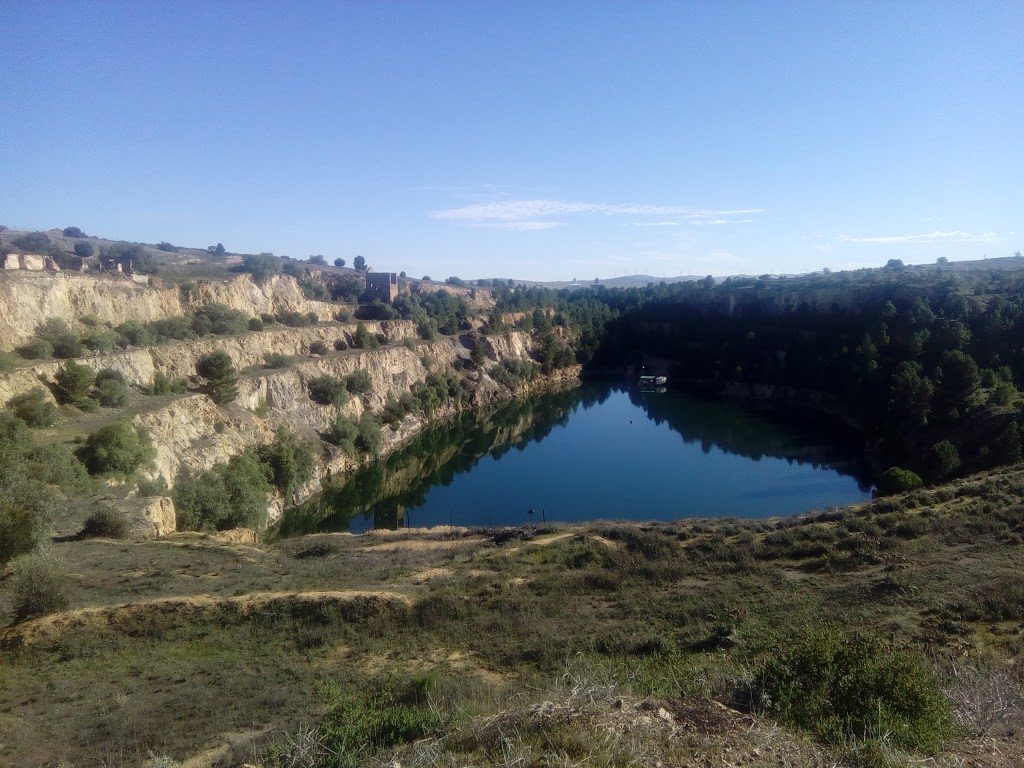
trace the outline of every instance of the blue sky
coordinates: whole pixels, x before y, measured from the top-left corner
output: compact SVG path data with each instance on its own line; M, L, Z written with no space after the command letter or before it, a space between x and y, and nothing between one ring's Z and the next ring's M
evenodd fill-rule
M0 140L0 223L19 228L77 227L107 237L198 246L221 242L231 251L366 258L372 266L414 275L584 280L636 272L656 275L791 272L883 265L890 257L916 263L1009 255L1024 248L1024 3L816 2L368 2L362 3L18 2L5 4L0 79L4 117Z

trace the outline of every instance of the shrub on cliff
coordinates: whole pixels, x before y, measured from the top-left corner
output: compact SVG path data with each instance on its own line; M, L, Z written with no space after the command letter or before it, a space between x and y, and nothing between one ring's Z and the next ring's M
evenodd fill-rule
M271 369L279 369L284 368L292 364L294 358L280 353L268 353L264 359L264 368Z
M59 402L74 405L81 408L95 409L95 403L89 401L89 396L94 380L94 372L88 367L68 360L58 368L55 377L55 395Z
M379 342L374 334L370 333L363 323L359 321L353 336L353 347L361 349L367 349L374 348L379 346Z
M204 306L196 311L191 320L193 330L199 337L209 334L222 335L239 335L249 330L249 319L246 314L219 303L212 303Z
M47 360L53 357L53 346L48 340L36 337L28 340L23 344L16 348L16 351L22 358L30 360Z
M52 318L36 327L36 337L49 341L52 346L54 356L63 359L73 358L82 356L85 350L80 342L77 334L73 332L66 322Z
M312 476L313 462L313 446L301 440L282 426L277 430L274 442L260 447L257 452L260 461L269 468L271 482L287 501L296 486L307 481Z
M355 443L359 433L359 427L346 417L339 415L329 429L321 435L325 441L336 446L349 457L355 455L357 449Z
M122 407L128 402L130 391L126 378L119 371L106 367L97 374L95 380L96 398L102 407Z
M53 425L56 414L56 408L43 390L37 387L26 393L17 396L8 401L7 406L15 415L30 427L47 427Z
M344 406L348 399L348 393L345 382L335 377L328 375L322 375L309 381L307 385L310 397L313 401L323 405Z
M90 474L115 474L125 476L132 474L135 470L155 457L155 452L147 436L141 433L128 421L119 421L101 428L90 435L78 453L80 459Z
M382 441L380 425L369 412L364 412L358 424L358 433L355 440L355 447L362 452L373 455L379 453Z
M148 389L148 394L152 396L156 395L181 394L187 390L186 382L183 378L177 377L172 378L161 372L157 371L154 375L152 382Z
M214 402L223 405L231 402L238 396L237 377L230 355L222 351L217 351L201 357L197 363L197 372L207 380L207 392Z
M173 493L179 530L224 530L237 527L261 528L265 523L271 471L252 451L247 451L223 463L219 463L206 472L193 475L186 470L179 477Z
M260 254L248 254L243 256L242 261L241 270L250 273L255 284L263 284L281 272L281 268L280 261L271 253L262 253Z
M348 392L357 395L368 395L372 393L373 389L372 381L369 374L366 370L359 369L348 375L345 380L345 385Z

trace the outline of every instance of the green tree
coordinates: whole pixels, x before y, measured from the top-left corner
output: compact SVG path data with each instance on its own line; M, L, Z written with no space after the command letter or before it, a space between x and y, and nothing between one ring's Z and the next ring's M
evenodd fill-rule
M79 452L79 457L90 474L115 474L125 476L132 474L136 469L149 462L155 457L155 451L147 436L141 433L128 421L119 421L101 428L89 436Z
M96 392L96 398L101 406L108 407L121 407L128 402L130 392L128 384L123 374L113 369L107 368L100 371L96 376L95 382Z
M338 257L334 261L334 265L338 267L344 267L346 263L346 259Z
M224 256L226 253L226 249L219 241L216 245L212 245L207 248L207 251L212 255L219 258Z
M326 259L323 255L313 255L308 258L308 263L314 265L323 266L327 264Z
M62 233L65 237L74 238L82 238L86 236L80 228L72 226L73 227L67 227L63 229Z
M359 434L359 426L340 414L331 426L329 430L322 435L324 440L336 446L348 456L353 456L356 451L356 440Z
M89 396L94 380L94 372L88 367L69 360L62 364L55 374L55 395L59 402L88 408L90 404ZM90 405L95 410L95 402Z
M884 496L916 489L924 485L921 477L912 471L897 467L891 467L883 473L878 482L877 489L879 495Z
M931 446L925 454L923 460L923 471L924 479L931 483L937 483L944 480L959 468L961 461L957 449L948 440L944 440Z
M357 395L368 395L372 393L373 389L372 380L367 370L359 369L349 374L345 380L346 388L349 393Z
M365 258L358 254L353 261L353 267L357 270L362 271L366 269L366 262Z
M926 424L930 410L934 387L929 379L920 375L919 366L907 361L902 361L893 374L890 385L889 411L892 429L896 431L911 430Z
M271 489L269 468L261 462L254 451L246 451L198 475L184 471L175 485L174 498L179 530L225 530L237 527L261 528L265 523L267 508L267 496Z
M345 382L335 377L328 375L321 375L309 381L307 385L310 397L315 402L324 405L339 407L345 405L348 399L348 393Z
M256 284L263 284L281 272L281 262L271 253L261 253L255 255L251 254L243 255L241 270L251 274Z
M262 446L258 450L259 460L269 468L271 483L282 495L286 500L290 500L294 489L298 485L305 482L312 476L313 462L313 447L308 443L301 441L284 427L279 427L275 435L275 439L272 443Z
M197 363L197 372L207 380L207 391L212 400L219 405L231 403L238 395L237 380L237 375L230 357L226 352L217 351L201 357Z
M95 253L95 247L92 242L84 241L79 241L74 244L73 249L76 256L84 259L92 257Z
M8 401L7 406L15 415L30 427L47 427L53 425L56 414L56 408L44 390L37 387L30 391L17 396Z
M979 367L971 356L959 350L946 350L940 358L938 380L935 393L935 399L939 407L937 411L945 420L955 421L967 410L980 381Z

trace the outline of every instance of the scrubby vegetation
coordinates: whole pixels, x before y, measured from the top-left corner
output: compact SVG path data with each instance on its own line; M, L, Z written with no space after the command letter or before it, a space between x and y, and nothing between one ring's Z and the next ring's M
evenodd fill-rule
M128 421L118 421L93 432L87 439L77 454L88 471L92 475L109 474L129 477L139 468L152 461L156 454L148 437L140 432Z

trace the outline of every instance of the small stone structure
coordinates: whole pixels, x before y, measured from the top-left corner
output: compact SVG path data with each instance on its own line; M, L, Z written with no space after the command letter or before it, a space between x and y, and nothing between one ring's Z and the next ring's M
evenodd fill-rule
M3 270L38 271L48 271L59 272L60 269L55 260L49 257L39 255L10 253L0 257L0 266Z
M394 302L398 295L398 278L396 273L375 273L368 271L365 276L366 280L366 290L371 299L378 299L383 302L390 304Z

